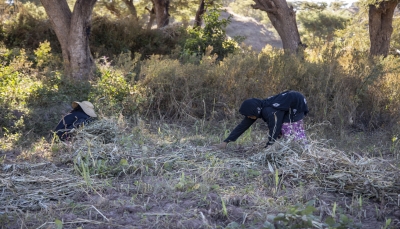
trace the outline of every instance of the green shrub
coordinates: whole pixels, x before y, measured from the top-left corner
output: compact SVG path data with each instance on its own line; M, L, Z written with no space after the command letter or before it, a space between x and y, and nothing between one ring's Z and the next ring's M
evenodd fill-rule
M311 11L309 10L304 12L297 14L297 20L301 26L299 27L301 28L299 32L302 37L302 42L310 46L313 45L317 46L326 42L333 42L335 35L335 31L345 29L350 17L342 12L335 12L326 10L322 11Z
M359 223L355 223L349 218L345 215L341 213L337 220L336 218L330 216L324 221L319 218L319 217L314 215L314 213L317 209L313 206L315 201L310 201L304 206L299 204L294 206L289 206L287 212L276 214L278 215L271 214L266 217L269 218L265 222L263 226L264 229L287 228L287 229L304 228L324 228L335 229L356 228L360 228L363 226Z
M88 97L93 102L95 106L101 109L101 113L108 116L114 116L120 114L131 116L137 113L140 105L145 100L143 96L144 94L143 89L136 85L134 79L135 73L133 73L135 66L133 63L130 64L125 61L129 53L121 54L119 59L117 57L117 64L118 68L111 66L111 63L104 58L98 62L98 70L99 78L92 82L92 88ZM140 57L138 55L136 62Z
M98 70L96 78L86 82L73 82L57 70L60 64L51 42L40 41L35 49L7 48L1 45L0 88L0 124L10 133L23 133L27 132L41 136L46 135L70 108L70 102L77 100L91 100L101 115L110 116L121 114L129 117L137 115L160 119L183 119L188 118L214 120L239 117L237 110L243 100L253 97L264 98L288 89L298 90L304 93L308 100L310 113L306 121L310 124L325 122L330 122L333 128L329 130L331 134L342 134L349 128L365 131L379 129L391 130L393 135L397 134L400 119L398 115L400 105L398 72L399 66L398 57L390 55L383 59L370 59L364 40L354 46L348 45L356 40L347 29L341 31L345 38L344 42L334 42L306 49L303 57L285 54L282 50L267 47L259 53L248 50L233 53L234 46L224 46L223 26L225 22L217 20L218 11L212 11L206 18L207 26L201 30L193 30L193 37L185 43L194 50L180 49L179 45L186 33L176 34L180 38L174 43L164 43L163 39L176 31L181 31L182 27L146 32L138 35L133 32L123 37L122 25L116 25L116 40L122 38L120 43L114 41L108 46L97 46L100 53L114 56L102 57L97 63ZM153 48L159 47L153 44L160 44L169 55L151 55ZM129 51L138 44L145 44L149 46L133 54ZM102 18L95 27L103 23L108 25L102 30L107 31L112 22ZM154 33L154 41L146 41L145 33ZM113 37L111 33L106 35L102 42L110 41ZM204 45L221 42L211 50ZM195 42L199 42L202 52L194 46ZM218 50L222 52L223 60L218 57ZM173 47L165 47L171 44L178 44ZM137 39L131 43L130 38Z
M21 50L20 54L10 61L9 66L0 65L0 117L1 115L0 123L3 128L1 131L5 130L9 133L14 133L25 130L23 119L28 115L29 111L26 107L27 101L35 88L40 86L40 82L36 81L35 77L30 77L26 74L31 66L31 63L27 59L25 51Z
M335 133L342 134L345 129L353 127L363 130L370 130L394 124L398 119L395 115L400 100L395 92L398 86L394 75L398 66L394 57L373 61L368 57L368 53L348 50L329 44L327 44L317 49L311 49L306 52L305 58L285 54L280 50L266 49L258 54L251 51L230 55L216 65L212 56L206 56L196 65L188 63L184 64L166 57L155 56L148 60L141 63L141 69L138 86L142 88L147 88L147 103L143 104L150 115L160 118L167 118L193 117L200 118L231 117L237 114L237 110L243 100L253 97L264 98L288 89L301 91L308 99L310 113L308 117L309 123L319 123L329 121L334 128Z
M50 42L46 41L40 43L38 48L34 50L36 66L41 69L48 68L49 70L58 69L62 67L61 63L62 63L61 59L52 53L51 54L51 49Z
M32 62L28 59L29 53L22 49L18 49L8 50L3 47L2 51L7 54L6 58L5 65L0 65L0 121L2 128L0 134L6 133L10 134L19 133L29 133L38 136L47 136L64 114L71 109L70 103L75 100L87 100L90 86L87 82L76 83L64 78L58 71L52 71L43 76L34 66ZM25 140L29 140L28 135L20 135L25 136Z
M398 53L398 50L400 50L400 17L396 17L394 18L393 19L393 32L391 38L391 42L392 52L396 55L400 55L400 53Z
M226 34L225 29L230 22L230 17L227 19L219 19L220 15L220 9L213 8L206 13L203 17L204 23L205 24L204 28L199 27L193 28L188 30L188 37L184 45L184 54L189 55L204 56L208 47L211 46L212 48L211 54L216 54L219 60L221 60L230 53L232 53L238 48L237 43L244 39L240 37L234 37L232 40L227 38Z
M95 56L100 58L103 56L114 58L120 54L129 52L134 53L139 53L142 58L147 58L151 55L156 54L168 55L175 47L179 46L183 43L182 39L186 36L186 32L182 26L171 26L158 30L148 30L141 27L143 26L125 18L110 20L109 18L101 16L97 16L93 18L90 40L90 47Z
M48 19L43 7L39 7L32 3L26 3L24 4L19 4L18 13L11 16L3 25L4 35L2 40L6 46L10 48L15 47L22 47L27 50L33 50L39 47L40 43L46 41L46 40L50 42L52 50L53 50L57 53L61 53L61 47Z

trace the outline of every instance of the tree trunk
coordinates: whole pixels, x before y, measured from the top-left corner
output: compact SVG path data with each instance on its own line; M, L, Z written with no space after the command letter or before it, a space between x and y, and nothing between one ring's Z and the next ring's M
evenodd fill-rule
M386 1L380 2L378 6L374 5L369 5L369 21L370 47L370 55L377 56L382 55L387 56L389 52L390 41L393 30L392 23L393 19L394 11L399 2L398 0L394 0L390 1Z
M301 45L302 45L296 22L296 14L292 7L289 7L286 0L253 0L256 4L251 5L254 9L258 9L266 12L272 24L277 31L282 41L283 47L286 52L292 53L296 53Z
M197 27L201 27L202 23L202 16L205 12L206 11L205 8L205 0L201 0L200 3L199 7L196 13L194 25L193 27L195 28Z
M154 3L153 6L151 10L150 9L146 7L145 9L148 11L150 16L149 17L149 21L147 25L147 30L150 30L155 20L156 16L155 12Z
M133 0L123 0L125 4L128 8L130 12L133 16L135 21L137 22L138 21L138 17L136 8L133 3Z
M170 1L168 0L152 0L154 6L156 18L157 28L161 28L167 26L169 23L169 7Z
M67 75L68 75L76 80L87 80L90 76L94 67L94 63L89 48L89 38L91 26L91 16L93 8L97 0L77 0L74 7L73 14L69 8L66 0L60 0L56 1L52 0L41 0L42 5L43 5L52 24L52 26L61 45L64 64L64 69Z

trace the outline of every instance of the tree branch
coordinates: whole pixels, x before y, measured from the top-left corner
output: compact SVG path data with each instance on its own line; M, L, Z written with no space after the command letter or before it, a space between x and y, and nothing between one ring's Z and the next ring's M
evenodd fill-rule
M258 9L264 11L268 13L276 14L277 13L277 9L273 1L271 0L252 0L257 4L253 4L251 5L253 9Z
M121 15L120 11L116 8L115 3L116 2L104 2L105 7L112 13L116 15L118 17L122 16Z

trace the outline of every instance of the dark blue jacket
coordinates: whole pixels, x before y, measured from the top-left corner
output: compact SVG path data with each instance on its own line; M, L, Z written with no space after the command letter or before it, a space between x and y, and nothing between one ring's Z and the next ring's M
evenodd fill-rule
M62 118L55 129L55 131L58 136L61 140L65 140L69 138L70 137L68 133L70 131L74 128L78 128L79 127L83 124L87 124L91 118L90 116L85 113L82 109L77 109L79 110L73 110Z
M239 110L240 113L245 116L241 123L235 128L224 142L236 141L238 137L246 131L256 120L248 118L247 116L256 116L257 118L261 118L266 122L269 129L269 141L273 141L277 139L281 132L282 124L285 123L298 121L304 118L307 114L309 112L306 99L300 92L294 91L286 91L263 100L255 98L244 101Z

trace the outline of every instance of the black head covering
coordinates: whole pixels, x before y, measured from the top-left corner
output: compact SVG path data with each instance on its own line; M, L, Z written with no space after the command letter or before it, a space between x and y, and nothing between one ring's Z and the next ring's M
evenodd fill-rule
M85 113L86 114L80 106L79 105L77 106L71 110L71 112L74 111L80 111Z
M256 116L257 118L260 117L262 106L262 100L254 98L250 99L248 99L243 102L239 110L239 113L245 116Z

